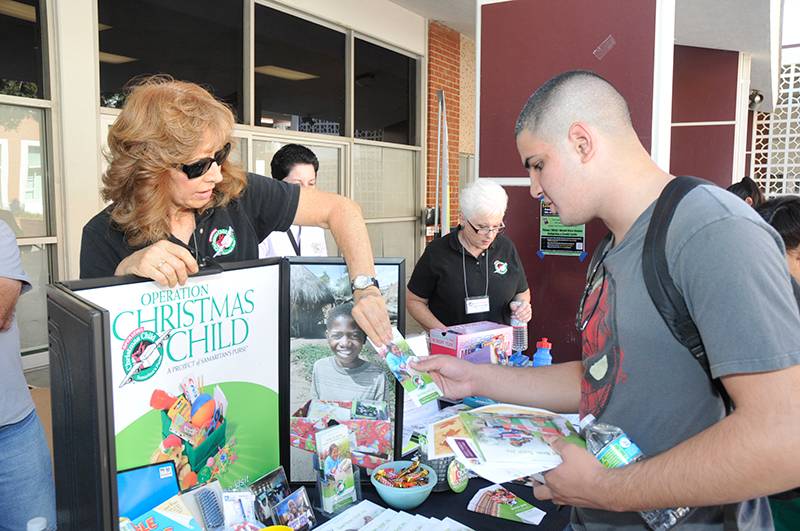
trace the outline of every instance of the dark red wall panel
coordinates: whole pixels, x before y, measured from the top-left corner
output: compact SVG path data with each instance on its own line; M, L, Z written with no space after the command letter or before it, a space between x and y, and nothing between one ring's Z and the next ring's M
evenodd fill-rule
M535 350L535 342L542 337L548 337L553 344L552 353L554 363L580 359L580 336L575 327L575 317L579 300L584 288L586 269L589 259L581 263L576 257L556 256L546 256L541 260L536 254L539 249L539 202L530 196L528 187L505 187L509 200L506 216L507 234L514 242L521 258L532 293L533 318L529 326L529 343L531 350ZM601 222L595 221L587 226L587 241L593 248L608 230Z
M651 140L655 11L655 0L515 0L482 6L481 19L480 142L479 175L483 177L525 176L514 143L513 127L520 109L532 92L545 81L561 72L576 69L591 69L613 83L629 102L634 125L645 147L649 149ZM610 35L616 43L600 61L593 53Z
M591 69L613 83L628 101L634 126L645 147L650 149L651 137L655 20L655 0L516 0L482 6L481 49L479 177L526 177L521 166L514 142L513 127L520 109L532 92L548 79L561 72L574 69ZM506 218L509 234L521 255L533 296L533 320L530 327L532 347L536 337L546 336L552 339L554 362L580 359L580 335L574 328L575 312L584 284L588 260L581 262L575 257L548 256L538 259L539 207L525 187L505 187L510 197ZM599 221L587 226L587 248L591 253L607 230ZM610 35L617 43L599 60L593 53Z
M675 46L673 74L672 122L682 122L735 121L739 52L683 46Z
M692 175L707 179L723 187L730 186L733 164L734 125L715 125L711 126L696 126L672 127L671 144L670 173L677 175Z

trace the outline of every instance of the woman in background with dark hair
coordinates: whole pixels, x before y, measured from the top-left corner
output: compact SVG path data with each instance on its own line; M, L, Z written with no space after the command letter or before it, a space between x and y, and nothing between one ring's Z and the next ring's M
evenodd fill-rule
M765 200L763 193L756 182L748 176L744 176L741 181L733 184L726 189L728 191L733 193L742 199L754 208L758 208Z
M800 282L800 196L788 195L767 200L756 210L780 235L786 247L786 258L789 272L795 282L796 293Z

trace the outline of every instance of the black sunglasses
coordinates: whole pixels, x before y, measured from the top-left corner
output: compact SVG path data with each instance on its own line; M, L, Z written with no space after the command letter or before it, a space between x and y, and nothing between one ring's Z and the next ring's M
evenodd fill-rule
M605 282L605 268L603 263L611 247L609 243L600 258L594 266L589 276L584 290L580 299L575 324L577 331L583 332L592 318L598 307L603 293ZM600 290L588 315L584 319L584 312L586 300L591 292L594 285L596 276L601 269L602 271L600 281Z
M231 143L228 142L218 151L214 153L213 157L208 157L189 164L182 164L180 167L182 171L186 174L189 179L193 179L204 175L210 168L213 163L216 162L218 166L222 166L230 153Z

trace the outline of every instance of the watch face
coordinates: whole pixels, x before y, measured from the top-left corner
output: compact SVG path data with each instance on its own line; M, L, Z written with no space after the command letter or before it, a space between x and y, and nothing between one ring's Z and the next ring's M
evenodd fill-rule
M367 276L359 275L353 279L353 289L364 289L368 287L373 285L377 285L377 282L373 279Z

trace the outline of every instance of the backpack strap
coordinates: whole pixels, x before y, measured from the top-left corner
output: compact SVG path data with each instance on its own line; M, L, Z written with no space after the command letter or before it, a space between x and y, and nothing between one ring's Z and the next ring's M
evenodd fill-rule
M677 207L684 196L697 186L710 183L704 180L693 177L681 176L673 179L665 186L655 205L645 238L642 257L643 276L649 294L656 308L673 335L680 343L686 347L708 376L723 400L727 411L731 412L732 402L720 380L712 378L708 358L699 332L688 310L685 300L675 285L670 274L666 254L666 240L668 229Z

